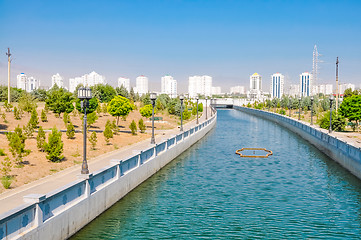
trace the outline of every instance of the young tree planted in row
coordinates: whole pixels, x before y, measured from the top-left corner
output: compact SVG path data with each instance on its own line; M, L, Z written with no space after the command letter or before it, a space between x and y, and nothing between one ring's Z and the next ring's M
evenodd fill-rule
M89 142L91 143L92 149L93 150L95 150L96 149L97 137L95 130L94 133L93 131L89 138Z
M46 143L45 147L45 151L47 154L46 158L53 162L58 162L64 158L63 154L62 156L63 150L63 143L61 139L62 132L58 131L56 127L54 127L49 135L48 139L48 143Z
M37 141L37 146L39 150L39 151L44 152L45 150L46 140L46 136L44 131L42 127L40 126L38 130L37 139L36 137Z

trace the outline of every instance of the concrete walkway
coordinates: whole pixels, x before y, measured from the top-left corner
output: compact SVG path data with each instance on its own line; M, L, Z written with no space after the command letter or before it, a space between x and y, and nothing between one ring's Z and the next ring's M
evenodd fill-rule
M19 187L0 194L0 214L7 212L23 204L23 197L29 194L46 194L51 192L76 180L80 174L81 168L81 164L67 168L64 170ZM115 150L99 156L93 159L88 160L89 173L91 173L110 165L110 159L124 159L132 155L134 151L139 151L151 147L150 138L149 138L142 141L120 149ZM179 128L168 130L160 130L156 131L156 144L175 135L180 132ZM185 131L196 125L196 119L183 126L184 130ZM199 118L199 123L205 122L205 113ZM210 117L210 109L208 109L208 117Z

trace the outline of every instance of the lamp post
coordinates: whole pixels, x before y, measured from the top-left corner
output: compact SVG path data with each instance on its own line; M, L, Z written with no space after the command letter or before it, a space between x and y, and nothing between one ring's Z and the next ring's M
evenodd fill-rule
M314 98L315 97L311 96L311 125L313 125L313 106Z
M290 100L288 104L289 112L289 117L291 117L291 105Z
M183 112L183 104L184 96L182 95L181 94L179 98L181 102L181 122L180 131L183 131L183 124L182 120L183 116L182 118Z
M213 111L212 106L213 102L213 98L211 98L210 101L210 106L211 114L211 118L213 115Z
M330 120L329 129L329 133L333 132L332 131L332 104L334 99L332 94L331 96L330 99Z
M78 97L81 101L81 106L84 111L84 120L83 127L84 125L83 132L83 160L82 165L81 174L89 174L88 166L86 156L87 131L87 113L86 111L89 106L89 101L92 97L92 93L90 88L86 87L80 87L78 90Z
M301 112L301 97L299 97L298 101L299 99L299 111L298 120L302 119L301 118L300 114Z
M156 93L150 93L150 99L152 102L152 131L151 144L155 144L154 129L154 110L157 96Z
M196 124L198 125L199 124L198 111L198 104L199 98L197 95L196 99L197 103L197 119Z
M208 97L207 96L205 97L206 103L205 107L206 113L206 121L208 119L207 112L207 103Z

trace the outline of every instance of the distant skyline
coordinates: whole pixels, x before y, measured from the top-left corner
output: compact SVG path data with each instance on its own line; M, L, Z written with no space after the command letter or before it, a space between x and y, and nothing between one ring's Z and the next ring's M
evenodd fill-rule
M285 85L299 84L299 75L304 71L312 72L312 51L316 43L322 62L319 71L319 83L335 83L335 60L339 57L340 83L352 83L359 87L361 83L361 1L272 1L268 0L250 1L216 0L217 1L175 0L144 1L139 0L109 1L12 1L0 0L0 84L7 84L7 58L5 53L10 46L13 55L11 83L16 87L16 75L23 72L40 80L42 85L51 86L51 76L59 72L64 78L64 84L68 86L68 80L94 71L106 77L106 81L116 87L118 77L128 77L134 87L136 76L143 75L149 77L149 89L159 91L161 86L161 77L167 74L172 75L178 82L178 93L187 92L188 77L195 75L209 75L213 77L213 86L221 86L223 92L228 92L230 86L243 85L249 88L249 76L256 72L262 75L263 89L269 92L272 74L278 72L285 74Z

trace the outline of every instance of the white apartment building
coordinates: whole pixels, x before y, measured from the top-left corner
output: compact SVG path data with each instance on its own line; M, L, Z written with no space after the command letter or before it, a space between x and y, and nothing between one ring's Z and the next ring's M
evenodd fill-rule
M250 89L248 93L248 97L251 98L259 99L261 98L262 90L262 77L258 73L254 73L254 74L250 76Z
M351 88L353 92L355 89L355 84L348 83L346 84L340 84L339 87L339 94L343 94L346 89Z
M321 93L325 95L329 95L333 93L333 85L331 84L322 84L314 86L313 87L313 94L317 94Z
M299 96L300 92L300 85L296 84L292 84L291 86L290 84L289 91L289 95L294 97Z
M221 93L221 87L219 86L215 86L217 87L212 87L211 93L213 94L211 95L220 95Z
M245 87L243 86L233 86L235 87L231 87L230 90L230 94L245 94Z
M17 88L19 88L28 92L30 92L34 90L39 88L40 86L40 81L36 79L33 77L27 77L24 73L20 73L22 74L17 75Z
M211 96L212 92L212 77L205 75L203 76L193 76L189 77L188 93L190 98L194 98L199 95L210 96Z
M51 89L52 88L54 88L52 87L56 84L59 88L63 88L64 87L63 78L58 72L57 74L53 75L51 79L52 81Z
M302 72L304 73L300 74L300 89L299 96L304 97L313 95L312 90L313 90L312 85L312 76L311 74L307 72Z
M144 94L147 94L149 92L148 87L148 78L143 75L142 75L136 78L136 87L134 88L134 92L139 94L140 96Z
M118 87L119 87L123 86L129 93L130 91L130 79L128 78L123 77L119 77L118 80Z
M79 84L81 84L84 86L90 87L95 85L98 84L105 84L105 77L93 71L92 73L86 74L81 77L71 78L69 80L69 90L70 92L74 92Z
M283 94L284 94L284 75L283 75L280 73L276 73L271 76L271 90L270 88L271 94L271 98L277 98L281 99Z
M161 78L161 93L167 94L172 98L178 97L177 96L177 81L171 76L167 75Z

